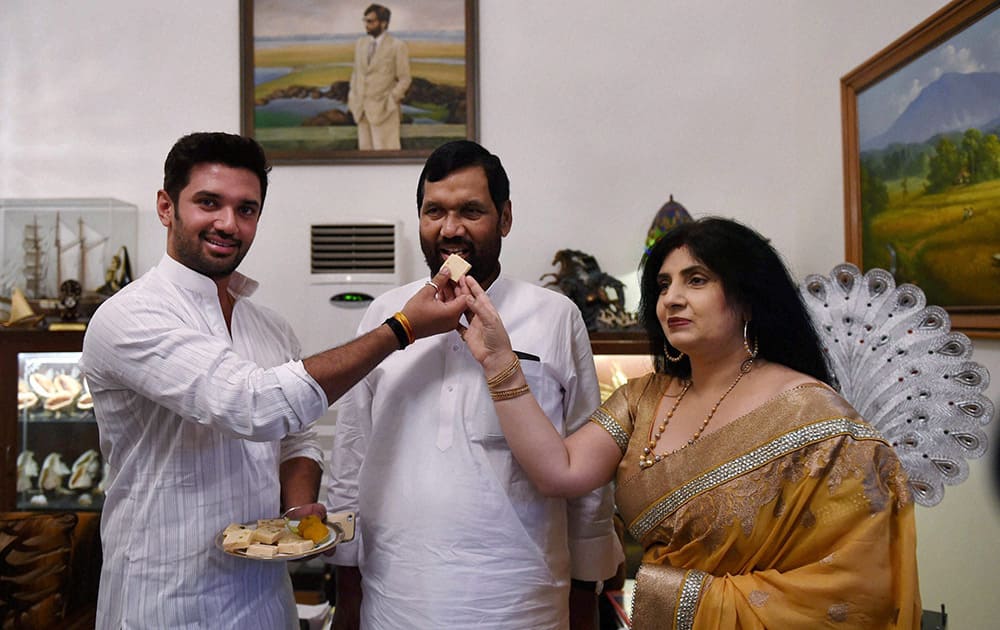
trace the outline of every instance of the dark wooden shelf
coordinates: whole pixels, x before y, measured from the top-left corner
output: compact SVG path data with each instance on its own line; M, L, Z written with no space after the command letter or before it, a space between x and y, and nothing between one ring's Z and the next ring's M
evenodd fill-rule
M641 330L630 331L597 331L589 333L593 355L621 354L638 355L649 355L649 343L645 332Z

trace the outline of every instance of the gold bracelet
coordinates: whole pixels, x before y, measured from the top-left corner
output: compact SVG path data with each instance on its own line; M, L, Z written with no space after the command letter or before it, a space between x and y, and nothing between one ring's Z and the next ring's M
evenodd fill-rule
M504 381L511 377L520 366L519 358L515 355L511 363L506 366L503 370L487 380L487 385L491 390Z
M392 317L401 323L406 333L409 344L413 344L415 342L415 338L412 326L406 316L401 312L396 312Z
M525 385L507 390L491 390L490 394L493 401L500 401L509 400L530 393L530 388L526 383Z

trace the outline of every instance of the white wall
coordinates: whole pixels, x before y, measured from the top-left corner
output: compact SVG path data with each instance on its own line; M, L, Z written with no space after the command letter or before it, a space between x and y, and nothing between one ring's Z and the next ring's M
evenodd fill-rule
M772 238L797 275L826 272L844 258L839 79L944 4L941 0L773 0L703 3L657 0L618 2L482 0L480 8L481 141L502 157L511 176L515 223L503 249L506 271L531 281L550 271L553 252L568 247L593 253L606 271L623 277L634 271L649 222L670 193L695 214L718 213L744 220ZM152 211L165 154L176 137L193 130L239 130L238 2L123 0L5 0L0 15L0 197L113 196L138 205L142 213L136 272L150 268L162 254L163 232ZM260 299L284 312L297 328L337 325L299 306L308 271L307 244L309 222L364 216L402 220L409 240L403 252L407 280L425 273L416 240L414 188L420 165L276 166L262 227L243 269L263 281ZM926 608L946 602L954 629L991 627L993 572L1000 563L1000 516L989 476L993 456L974 463L970 481L949 491L940 507L918 510L922 591ZM975 355L1000 381L1000 341L980 341ZM1000 386L994 382L988 393L996 402Z

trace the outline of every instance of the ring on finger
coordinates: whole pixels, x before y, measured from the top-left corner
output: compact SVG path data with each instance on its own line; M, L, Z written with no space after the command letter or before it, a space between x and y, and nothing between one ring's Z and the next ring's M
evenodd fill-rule
M434 287L436 293L440 290L437 284L432 280L428 280L425 282L425 286L430 286Z

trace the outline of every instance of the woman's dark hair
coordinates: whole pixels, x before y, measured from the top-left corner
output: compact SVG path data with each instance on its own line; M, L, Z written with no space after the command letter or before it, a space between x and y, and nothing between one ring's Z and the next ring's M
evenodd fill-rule
M640 296L639 318L650 340L650 349L657 371L686 378L690 376L691 366L687 356L675 363L665 360L664 345L674 357L680 352L667 341L656 312L660 291L657 277L665 260L671 252L685 245L694 257L720 277L727 301L732 307L752 314L748 330L752 344L755 338L759 346L759 357L778 363L811 376L828 384L832 382L818 336L798 291L779 255L766 239L750 228L730 219L707 217L695 221L682 223L670 230L653 246L640 266Z

